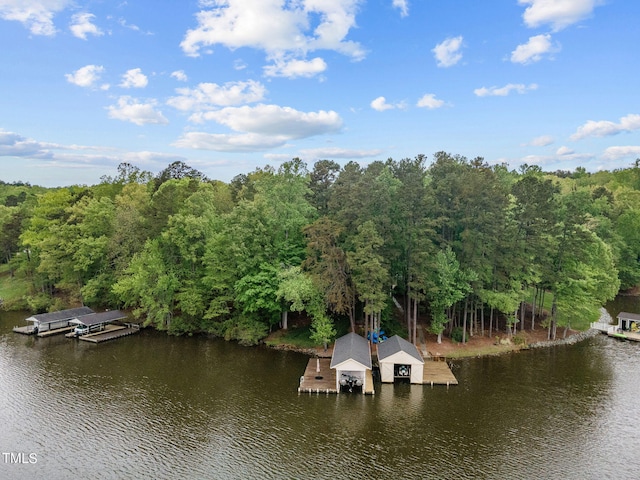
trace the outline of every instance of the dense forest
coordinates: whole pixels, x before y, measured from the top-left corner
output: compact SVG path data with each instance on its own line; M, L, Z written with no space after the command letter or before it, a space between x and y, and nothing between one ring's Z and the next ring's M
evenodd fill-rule
M320 160L310 168L299 159L236 176L230 183L213 180L179 161L155 175L123 162L114 177L103 177L98 185L47 189L26 184L0 182L0 260L7 275L22 279L27 287L22 304L7 307L45 311L81 304L99 308L126 308L147 324L174 334L207 332L252 345L276 328L287 328L289 312L298 312L311 321L311 336L318 345L330 341L335 334L335 323L364 324L366 330L377 329L400 311L409 337L415 339L417 318L427 319L431 330L439 339L456 325L464 338L470 333L487 334L496 329L498 319L512 332L531 321L525 308L552 301L546 325L550 339L556 337L558 327L569 327L575 318L596 318L601 305L620 291L640 284L640 160L626 169L589 173L580 167L573 172L543 172L539 167L524 165L517 170L439 151L428 163L427 157L373 162L364 168L353 161L342 166L331 160Z

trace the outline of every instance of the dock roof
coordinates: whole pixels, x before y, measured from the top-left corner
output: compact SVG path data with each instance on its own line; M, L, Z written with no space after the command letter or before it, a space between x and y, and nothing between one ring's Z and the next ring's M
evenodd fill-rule
M335 368L339 365L349 360L353 360L362 365L368 369L372 368L371 354L368 341L361 336L354 333L349 333L336 340L331 361L330 368Z
M91 326L100 324L105 323L109 323L117 320L121 320L126 318L126 314L118 310L109 311L98 313L94 313L87 315L82 316L72 321L72 323L81 324L87 326Z
M416 346L406 340L398 335L394 335L385 341L377 345L378 357L379 360L383 360L398 353L402 352L408 355L420 363L424 363L424 361Z
M617 317L617 318L621 319L637 321L640 321L640 314L631 313L627 312L620 312Z
M26 319L26 321L42 324L53 323L72 319L95 313L90 307L80 307L78 308L68 309L55 312L46 313L34 315Z

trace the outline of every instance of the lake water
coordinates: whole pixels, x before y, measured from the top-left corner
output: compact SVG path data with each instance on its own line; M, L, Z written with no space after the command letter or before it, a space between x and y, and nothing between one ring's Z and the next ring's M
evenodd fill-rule
M408 385L376 385L375 396L297 394L297 385L309 358L301 354L242 346L204 337L178 338L147 330L140 334L97 345L59 337L44 339L13 334L11 326L24 323L25 314L0 314L0 479L353 479L535 479L635 479L640 471L640 422L637 410L640 397L640 345L599 336L575 345L528 351L497 357L457 361L452 368L460 384L451 388Z

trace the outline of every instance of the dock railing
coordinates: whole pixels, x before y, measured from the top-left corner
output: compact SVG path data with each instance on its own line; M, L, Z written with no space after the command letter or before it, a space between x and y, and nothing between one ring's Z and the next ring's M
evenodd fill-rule
M603 322L593 322L590 324L590 328L595 329L607 334L615 334L617 331L618 327L617 325L613 325Z

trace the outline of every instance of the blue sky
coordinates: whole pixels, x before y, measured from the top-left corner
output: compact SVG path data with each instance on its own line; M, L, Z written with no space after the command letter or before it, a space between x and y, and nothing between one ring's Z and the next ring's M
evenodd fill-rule
M0 179L48 186L97 183L102 175L115 175L118 163L128 162L155 173L179 159L214 179L229 181L237 174L300 157L311 166L318 159L367 163L446 151L516 168L525 163L551 170L584 167L591 171L628 167L640 156L640 28L640 2L629 0L163 0L148 1L62 0L0 0Z

